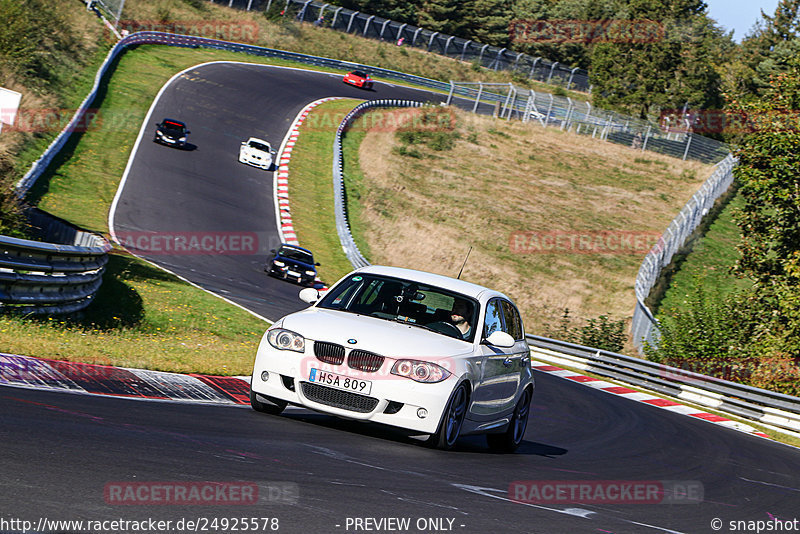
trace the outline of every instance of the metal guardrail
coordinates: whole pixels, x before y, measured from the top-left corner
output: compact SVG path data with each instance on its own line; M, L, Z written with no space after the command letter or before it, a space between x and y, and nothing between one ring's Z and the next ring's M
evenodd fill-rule
M590 92L591 84L588 71L542 58L453 36L326 3L309 0L285 0L284 16L290 16L301 22L310 22L342 32L393 43L401 42L403 46L409 46L461 61L475 63L487 69L509 71L533 80L561 86L575 91ZM282 4L284 0L273 0Z
M590 103L570 98L518 87L511 83L491 83L451 81L446 102L450 105L456 96L463 100L457 104L478 113L490 113L502 118L514 118L546 127L553 127L602 140L631 147L636 150L654 152L685 160L689 159L709 163L718 163L730 154L730 149L725 143L686 131L678 131L674 127L664 128L658 123L635 118L604 109L593 108Z
M384 107L422 107L423 103L414 101L396 100L372 100L360 104L348 113L339 125L334 140L332 173L333 177L335 220L336 226L342 247L346 256L354 268L358 268L370 265L358 248L353 238L347 216L346 199L343 170L342 137L351 124L362 114L371 108Z
M670 264L673 257L686 242L714 205L717 199L729 189L733 181L733 170L737 164L735 158L730 154L718 164L712 174L678 214L655 245L646 256L637 274L635 285L636 302L631 329L633 344L641 354L646 343L657 348L660 334L657 320L645 303L651 291L658 281L663 268Z
M29 314L59 314L75 312L89 305L101 284L110 245L103 237L80 229L38 210L27 213L32 226L39 234L55 243L0 236L0 311L10 311Z
M532 335L527 335L533 358L582 370L651 390L710 408L783 429L796 432L800 431L800 398L712 377L642 359Z

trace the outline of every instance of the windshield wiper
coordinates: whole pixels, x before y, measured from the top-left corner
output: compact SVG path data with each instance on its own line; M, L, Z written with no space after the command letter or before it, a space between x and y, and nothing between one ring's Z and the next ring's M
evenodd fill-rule
M402 324L406 324L418 327L437 333L441 333L442 332L438 331L420 323L413 322L404 320L399 317L395 317L397 318L392 319L392 321L401 323Z

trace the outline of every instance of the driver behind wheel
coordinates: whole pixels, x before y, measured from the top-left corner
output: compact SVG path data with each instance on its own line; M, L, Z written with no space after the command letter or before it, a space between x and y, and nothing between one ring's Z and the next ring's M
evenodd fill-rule
M451 314L450 316L451 322L461 333L463 339L469 339L471 332L471 326L466 318L472 315L471 305L468 301L460 299L455 299L452 308Z

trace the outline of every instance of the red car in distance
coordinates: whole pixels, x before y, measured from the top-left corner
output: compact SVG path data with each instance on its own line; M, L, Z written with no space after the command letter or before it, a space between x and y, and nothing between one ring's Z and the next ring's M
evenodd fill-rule
M369 75L365 72L356 70L348 73L344 76L343 82L363 89L372 89L373 82Z

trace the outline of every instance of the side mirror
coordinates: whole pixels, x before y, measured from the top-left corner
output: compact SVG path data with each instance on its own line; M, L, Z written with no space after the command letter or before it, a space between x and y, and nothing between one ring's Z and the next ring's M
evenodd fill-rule
M515 340L508 333L504 332L498 330L494 332L485 340L487 344L498 347L503 348L510 348L514 346Z
M317 289L313 288L303 288L299 293L299 299L309 304L313 304L317 302L321 297L320 293Z
M270 252L274 254L275 252L276 254L276 250L274 249L270 249Z
M188 130L184 133L186 134L187 134L187 135L191 133L192 132Z
M318 266L322 265L318 262L317 262L313 265Z

